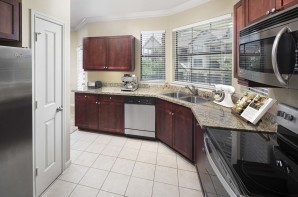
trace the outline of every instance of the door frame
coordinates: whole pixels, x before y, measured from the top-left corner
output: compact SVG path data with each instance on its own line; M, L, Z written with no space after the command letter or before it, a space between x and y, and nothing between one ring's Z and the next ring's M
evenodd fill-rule
M33 115L32 120L33 130L32 128L33 144L33 181L34 181L33 186L33 190L34 192L33 197L37 196L36 195L36 177L35 173L36 165L36 159L35 150L36 146L35 139L36 135L35 134L35 101L36 97L35 86L35 66L36 68L35 61L35 20L38 18L54 23L62 27L62 32L62 67L61 72L62 70L62 90L61 94L62 98L62 106L65 108L62 112L62 134L61 138L62 144L61 143L62 151L62 166L61 173L71 164L70 160L67 160L67 150L66 143L67 145L66 136L66 123L65 119L66 115L66 88L66 57L65 32L65 23L53 17L49 16L37 11L30 9L31 24L30 29L30 34L32 54L32 85L33 83L32 92L32 113Z

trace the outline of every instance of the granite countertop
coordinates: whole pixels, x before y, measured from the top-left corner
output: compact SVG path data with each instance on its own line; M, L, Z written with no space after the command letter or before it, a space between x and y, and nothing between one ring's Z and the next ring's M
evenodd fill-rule
M251 132L272 133L276 133L277 129L277 124L269 119L264 118L256 125L251 124L244 121L240 119L231 113L231 109L221 106L209 101L207 102L196 104L191 103L174 98L169 97L161 94L173 92L173 90L165 88L158 87L142 88L137 89L135 92L129 92L121 91L121 87L103 87L99 89L83 89L73 90L73 92L80 93L102 94L111 95L134 96L145 96L158 98L187 107L191 109L195 117L202 128L209 128L228 129L236 131L247 131Z

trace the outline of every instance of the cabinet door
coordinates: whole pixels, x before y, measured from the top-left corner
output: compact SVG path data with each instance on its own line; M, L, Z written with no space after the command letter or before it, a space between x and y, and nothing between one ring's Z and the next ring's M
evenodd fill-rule
M98 107L97 102L98 100L97 95L95 95L89 94L88 96L87 94L86 107L86 113L87 129L97 130L98 128Z
M89 38L84 38L83 43L83 66L84 70L105 70L107 67L107 43L106 38L102 37L87 37Z
M271 11L274 8L276 8L276 0L246 0L246 23L249 24L250 24L266 16L267 11Z
M108 66L108 70L123 71L130 71L134 70L134 37L130 36L120 36L118 37L108 37L108 59L109 61Z
M18 1L16 0L0 0L0 40L13 41L19 41L20 39L20 5Z
M124 133L124 104L123 97L115 96L101 96L99 102L99 130L112 132L119 133Z
M173 143L173 130L172 132L173 124L173 119L172 104L168 102L160 100L157 100L156 107L156 134L157 138L171 147L172 147Z
M85 128L89 125L87 123L86 110L86 105L87 95L83 94L76 93L75 96L75 125L79 127Z
M193 161L193 132L192 113L190 109L182 106L174 105L174 113L173 118L174 116L173 125L173 148L183 155L188 158L188 159Z
M282 2L282 6L285 8L293 6L297 4L298 4L298 0L283 0Z

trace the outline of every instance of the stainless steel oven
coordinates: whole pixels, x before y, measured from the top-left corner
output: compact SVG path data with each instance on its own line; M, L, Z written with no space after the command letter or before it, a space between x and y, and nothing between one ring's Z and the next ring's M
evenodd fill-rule
M298 89L298 9L298 5L291 9L282 11L279 13L247 27L240 31L239 45L238 52L239 56L238 60L239 70L239 77L260 83L272 86L294 89Z
M245 132L237 131L214 129L207 129L204 139L205 143L206 161L206 171L210 174L216 175L219 182L213 191L210 188L206 182L209 181L205 178L203 182L204 191L206 196L231 196L278 197L298 197L298 110L285 105L279 105L277 117L278 129L277 133L268 134L264 133ZM210 163L211 170L207 170Z

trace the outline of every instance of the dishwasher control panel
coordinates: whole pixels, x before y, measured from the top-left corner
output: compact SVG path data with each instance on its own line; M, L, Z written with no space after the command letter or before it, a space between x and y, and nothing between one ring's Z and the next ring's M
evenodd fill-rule
M155 105L156 101L156 99L151 97L146 97L132 96L129 96L125 97L125 103L128 104L133 104L148 105Z

